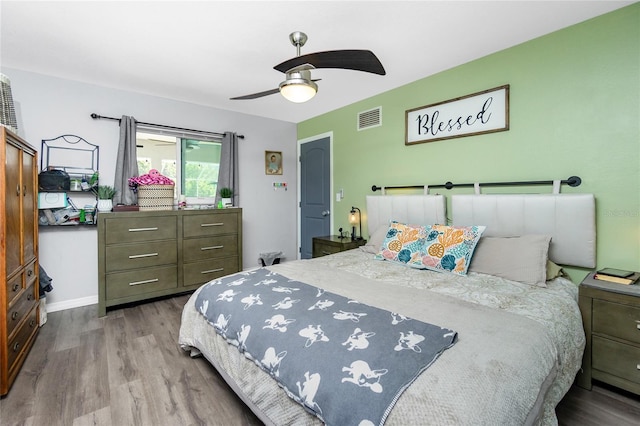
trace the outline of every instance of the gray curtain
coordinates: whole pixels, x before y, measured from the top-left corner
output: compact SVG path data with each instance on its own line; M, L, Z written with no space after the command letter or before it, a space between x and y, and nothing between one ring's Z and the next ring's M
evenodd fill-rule
M238 165L238 138L236 133L232 132L225 132L222 142L219 174L218 179L218 189L225 187L231 188L233 192L233 197L232 201L234 206L239 206L239 194ZM216 205L220 199L219 193L217 193L215 201Z
M128 185L128 179L132 177L138 177L138 171L136 147L136 120L132 117L123 115L120 121L120 139L118 149L114 185L116 192L113 201L114 205L117 204L132 205L137 204L137 194L132 191Z

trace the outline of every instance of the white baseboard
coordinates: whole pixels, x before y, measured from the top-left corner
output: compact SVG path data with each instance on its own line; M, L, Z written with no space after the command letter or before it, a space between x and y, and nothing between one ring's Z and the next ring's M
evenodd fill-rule
M98 304L98 295L94 296L90 296L82 298L75 299L58 302L50 303L46 303L46 310L48 313L70 309L89 305Z

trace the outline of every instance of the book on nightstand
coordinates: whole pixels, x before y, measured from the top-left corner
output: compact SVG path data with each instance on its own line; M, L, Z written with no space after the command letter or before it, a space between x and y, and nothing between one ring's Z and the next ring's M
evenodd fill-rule
M640 277L640 273L631 271L628 271L611 268L603 268L605 269L598 270L594 276L595 279L605 281L626 285L630 285L636 283Z

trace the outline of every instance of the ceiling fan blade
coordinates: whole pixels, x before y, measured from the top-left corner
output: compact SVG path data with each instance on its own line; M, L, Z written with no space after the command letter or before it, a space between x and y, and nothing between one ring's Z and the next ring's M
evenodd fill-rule
M229 99L234 100L248 100L255 99L266 96L274 94L279 93L279 88L275 88L277 89L273 89L265 91L247 95L231 98Z
M380 75L386 75L386 71L377 57L370 50L336 50L313 53L299 56L278 64L273 68L279 71L285 73L291 69L304 64L309 64L316 68L331 68L348 69L372 73Z

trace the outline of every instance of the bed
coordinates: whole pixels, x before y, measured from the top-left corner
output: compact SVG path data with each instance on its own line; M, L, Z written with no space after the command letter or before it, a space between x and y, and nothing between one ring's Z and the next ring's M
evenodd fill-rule
M323 406L319 414L305 406L305 386L283 386L265 365L261 355L246 353L240 332L236 341L216 332L212 319L208 321L202 313L202 294L207 287L228 285L248 272L204 285L194 293L184 307L179 340L181 347L193 356L203 355L221 374L234 390L265 424L322 425L321 417L329 424L376 424L397 425L420 424L556 424L555 407L570 387L581 364L585 341L577 299L577 285L560 275L554 264L595 267L595 200L592 194L546 195L455 195L451 197L452 228L464 228L479 225L483 227L464 273L408 266L409 261L384 259L383 248L390 246L389 230L392 226L425 224L427 235L444 235L433 225L446 223L446 199L440 195L367 196L367 215L370 240L364 247L314 259L294 261L262 268L263 272L324 291L428 325L435 325L456 336L398 394L383 416L358 422L353 419L344 407L328 416L331 407ZM327 359L320 363L309 361L307 368L331 362ZM355 326L352 322L344 326L351 332ZM368 390L377 386L378 377ZM342 371L352 372L348 364ZM352 407L360 405L357 398Z

